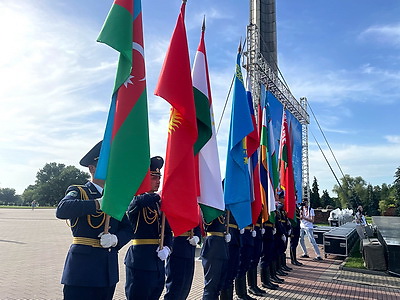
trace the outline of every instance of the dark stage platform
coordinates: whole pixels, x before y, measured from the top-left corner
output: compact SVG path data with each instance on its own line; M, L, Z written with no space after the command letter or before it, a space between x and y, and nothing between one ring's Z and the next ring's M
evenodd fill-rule
M372 220L377 229L377 233L378 239L385 249L385 256L388 269L388 272L395 275L400 276L400 217L382 216L373 216Z

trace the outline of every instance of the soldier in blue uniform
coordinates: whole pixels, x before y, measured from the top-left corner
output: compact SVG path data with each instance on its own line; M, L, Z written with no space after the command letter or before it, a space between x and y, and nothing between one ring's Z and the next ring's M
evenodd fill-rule
M204 275L204 281L203 300L217 300L219 296L226 278L226 271L228 260L228 247L227 243L230 242L231 238L230 234L226 232L225 216L221 216L208 223L204 222L204 228L206 235L201 252L201 256Z
M253 249L254 245L254 236L255 232L253 232L253 228L252 224L244 228L240 229L240 233L241 244L239 260L239 266L236 279L235 280L235 289L238 299L239 300L254 300L256 299L251 297L247 294L246 275L249 268L252 256Z
M133 232L126 216L120 222L114 218L110 218L109 233L104 234L106 215L100 209L104 181L95 179L94 176L101 146L100 141L81 159L80 164L89 168L92 180L84 185L75 185L68 187L65 197L60 201L56 210L57 218L69 220L69 225L72 231L73 240L67 255L61 282L64 286L63 292L65 300L105 300L112 299L119 278L118 257L118 252L132 237Z
M237 224L235 219L229 210L226 215L227 228L226 230L230 235L231 240L228 244L228 262L226 268L226 277L222 289L220 296L220 300L233 300L233 295L234 281L237 275L239 265L240 245L240 232Z
M253 227L254 245L252 249L250 265L247 273L248 293L258 296L266 297L268 295L265 291L258 287L257 282L257 268L259 264L262 251L263 232L266 230L262 230L262 215L261 212L256 224Z
M283 205L280 201L282 200L282 193L280 193L278 202L276 200L276 219L275 226L276 230L275 237L275 248L273 266L275 264L276 274L282 276L287 276L288 274L281 268L283 267L282 260L282 256L285 250L286 243L287 239L287 235L286 220L283 213Z
M143 300L152 300L159 299L164 287L165 281L165 261L171 252L172 232L167 222L165 222L164 235L164 242L161 246L161 229L162 219L160 210L161 200L159 194L155 193L159 189L161 175L160 171L164 161L160 156L151 158L150 170L151 174L151 190L147 193L142 194L134 197L129 206L127 214L134 232L132 243L127 251L125 259L126 275L125 293L128 300L138 299Z
M303 264L297 260L296 250L299 242L300 234L300 210L298 206L296 206L296 212L295 210L296 218L292 223L292 228L290 238L290 253L291 263L294 265L298 266L302 266Z
M166 292L164 296L164 300L185 300L189 295L193 279L195 266L195 253L196 247L200 240L201 236L200 227L198 226L193 229L173 238L172 243L172 254L168 257L166 267Z
M275 238L274 234L276 230L275 227L275 223L272 223L271 220L268 220L263 223L263 227L264 231L262 242L262 252L260 262L260 269L262 286L269 289L276 290L279 286L272 282L279 283L283 283L284 280L276 276L276 266L274 269L273 258L274 260Z

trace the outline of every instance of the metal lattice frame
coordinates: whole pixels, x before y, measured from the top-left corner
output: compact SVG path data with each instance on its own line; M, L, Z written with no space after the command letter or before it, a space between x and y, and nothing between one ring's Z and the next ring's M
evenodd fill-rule
M282 104L284 108L288 110L300 123L302 126L302 176L303 198L309 198L309 178L308 143L308 132L309 116L307 112L307 98L301 98L301 103L296 100L284 82L280 79L278 75L261 54L259 46L260 42L259 32L255 24L249 24L247 32L247 50L245 54L247 58L246 68L251 78L253 97L256 110L260 99L260 88L261 84L266 86Z

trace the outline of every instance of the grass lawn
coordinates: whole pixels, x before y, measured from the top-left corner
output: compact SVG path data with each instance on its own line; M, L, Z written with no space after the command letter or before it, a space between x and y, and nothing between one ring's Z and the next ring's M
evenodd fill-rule
M364 261L361 253L360 252L360 245L359 241L357 241L352 249L350 253L350 255L346 260L344 267L362 269L366 269L366 267L364 265Z

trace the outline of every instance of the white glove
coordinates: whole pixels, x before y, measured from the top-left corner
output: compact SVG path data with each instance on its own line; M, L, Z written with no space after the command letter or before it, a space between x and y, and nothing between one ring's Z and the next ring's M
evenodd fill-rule
M227 233L226 235L225 233L225 240L228 244L231 240L231 234Z
M241 230L240 228L240 234L244 234L245 230L243 227Z
M265 233L265 228L262 228L261 230L261 234L264 235Z
M281 238L284 243L286 242L286 236L284 235L282 235Z
M277 234L276 233L276 228L273 228L273 235Z
M117 236L113 234L101 232L99 236L100 238L100 245L104 248L108 248L117 246L118 240Z
M289 228L288 235L289 236L290 236L292 232L291 228L290 230Z
M256 237L257 234L255 230L252 230L252 237Z
M160 250L158 246L157 250L157 254L160 260L165 261L167 259L171 252L169 248L170 247L165 246Z
M193 236L192 238L188 238L188 242L193 246L196 246L199 242L199 237L197 236Z

